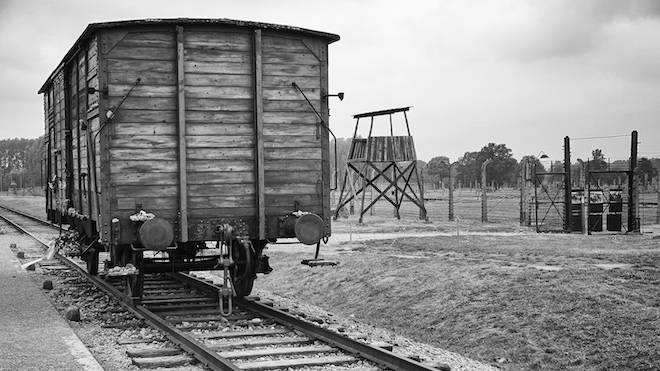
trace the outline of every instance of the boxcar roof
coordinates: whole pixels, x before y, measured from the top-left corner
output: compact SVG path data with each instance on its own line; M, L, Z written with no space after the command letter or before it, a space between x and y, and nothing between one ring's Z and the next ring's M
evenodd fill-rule
M214 19L174 18L172 19L149 19L118 21L89 24L67 53L39 90L38 94L43 93L55 74L68 60L78 49L78 45L92 34L95 30L103 28L124 27L131 26L171 24L176 25L225 25L258 29L264 29L281 30L301 33L323 38L327 39L329 44L340 39L339 35L292 26L248 21L235 20L222 18Z

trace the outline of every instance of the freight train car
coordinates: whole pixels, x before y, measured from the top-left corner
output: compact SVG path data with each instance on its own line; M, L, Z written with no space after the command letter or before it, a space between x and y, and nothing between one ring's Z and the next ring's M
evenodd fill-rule
M128 287L134 300L140 299L144 273L224 269L236 296L249 295L256 274L271 271L263 251L269 241L296 237L303 243L317 246L330 236L330 187L328 97L328 45L340 39L337 35L294 27L223 19L150 19L89 24L38 92L44 96L47 157L45 161L49 187L46 198L46 210L50 221L65 223L79 231L84 241L83 255L91 272L99 273L98 252L110 251L109 268L134 264L136 271Z

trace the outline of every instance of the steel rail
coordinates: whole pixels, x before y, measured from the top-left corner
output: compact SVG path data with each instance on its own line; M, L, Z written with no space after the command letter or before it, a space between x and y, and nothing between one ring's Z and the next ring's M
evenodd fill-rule
M141 305L137 305L135 308L147 321L155 327L168 334L168 338L186 351L190 353L201 362L213 370L222 371L241 371L242 369L232 363L228 360L220 356L217 352L212 350L190 336L177 329L161 318Z
M123 295L111 285L97 277L92 276L87 273L87 271L73 261L73 260L58 253L55 253L54 257L68 267L77 271L90 280L107 294L116 298L120 299L120 303L133 314L137 316L140 320L144 318L124 301L121 298ZM22 233L32 238L42 245L45 249L50 248L48 244L15 222L0 214L0 218ZM35 219L33 216L23 214L2 206L0 206L2 208L30 218ZM53 225L47 222L48 225L52 226Z
M290 326L313 337L337 347L343 350L361 357L396 371L437 371L437 369L420 363L408 358L399 356L390 351L354 340L344 335L333 332L304 321L285 312L249 299L236 299L234 303L269 317L280 323ZM183 273L173 273L172 277L209 291L217 291L219 287L200 278Z
M0 204L0 208L4 209L9 211L20 215L41 223L45 225L53 225L52 223L48 221L29 214L22 212L6 206Z
M189 353L199 361L214 371L239 371L242 370L226 359L219 356L219 354L205 346L195 339L172 326L160 317L143 306L133 304L131 299L116 289L106 281L96 276L91 276L81 267L74 262L65 257L61 257L66 261L65 264L79 271L97 286L109 294L116 298L137 317L145 320L150 326L163 332L169 340L180 347L185 351Z
M131 312L139 318L144 319L151 327L156 328L163 332L169 340L181 347L183 350L191 354L199 361L214 371L238 371L242 370L226 359L219 356L219 354L205 346L195 339L172 326L157 315L141 305L134 305L132 301L106 281L96 276L91 276L81 267L66 257L61 257L66 261L65 264L79 271L97 286L120 301L124 307L128 308Z
M49 226L58 230L62 231L62 225L54 223L50 221L22 212L6 206L4 205L0 205L0 209L3 209L29 219L33 221L37 222L45 226ZM63 225L67 225L69 224L65 224Z
M3 215L0 215L0 218L9 224L20 232L27 235L36 240L43 245L47 247L48 245L30 232L25 229L21 226L10 219L9 219Z
M304 321L278 309L264 305L252 300L244 299L236 299L236 304L269 317L285 325L292 327L313 337L350 353L386 367L395 371L437 371L437 369L420 363L408 358L399 356L390 351L354 340L344 335L333 332ZM215 371L240 371L241 369L192 337L177 329L142 305L136 305L121 292L106 281L96 276L89 275L85 269L70 259L58 253L56 257L64 264L71 268L76 270L109 295L118 299L122 305L137 317L146 321L149 325L162 331L168 339L179 346L209 368ZM176 272L171 274L172 277L209 292L215 292L220 288L212 283L188 274ZM46 243L16 223L0 215L1 218L23 233L28 235L47 247ZM25 216L35 220L35 218L26 214Z
M115 298L128 310L138 318L146 321L149 325L162 331L168 339L179 346L185 351L192 354L199 361L214 371L242 371L238 367L212 350L202 344L195 339L172 326L164 320L152 312L142 305L134 305L131 300L109 283L97 276L89 275L85 269L69 258L58 253L54 256L68 267L77 271L102 290L107 294ZM0 218L4 220L22 233L27 235L39 242L44 247L48 248L48 244L15 222L0 214ZM33 219L35 218L29 215L23 215ZM12 212L16 211L4 208ZM19 211L15 213L22 215Z

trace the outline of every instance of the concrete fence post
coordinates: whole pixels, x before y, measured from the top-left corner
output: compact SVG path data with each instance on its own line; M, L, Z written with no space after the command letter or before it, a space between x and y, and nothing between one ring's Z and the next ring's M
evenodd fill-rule
M493 160L487 158L482 165L481 172L481 177L482 199L482 222L488 222L487 213L487 192L486 173L486 169L488 164Z

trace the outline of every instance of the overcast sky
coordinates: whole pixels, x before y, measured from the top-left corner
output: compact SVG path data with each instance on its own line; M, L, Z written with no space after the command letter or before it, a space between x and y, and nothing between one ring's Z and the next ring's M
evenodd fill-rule
M563 157L563 137L570 136L573 159L587 159L595 147L613 160L630 157L630 132L638 130L640 156L660 158L660 1L652 0L506 0L350 1L270 0L258 1L188 0L184 1L6 0L0 1L0 139L20 137L35 138L43 133L42 97L36 92L89 23L146 18L224 18L290 25L338 34L342 40L330 45L330 93L345 92L344 102L331 98L331 126L337 137L351 137L355 126L353 114L412 105L408 118L419 158L426 161L442 154L455 161L466 152L478 151L489 143L506 144L518 161L525 155L537 155L542 151L557 161ZM376 121L376 125L388 128L388 120ZM405 126L395 118L395 130Z

